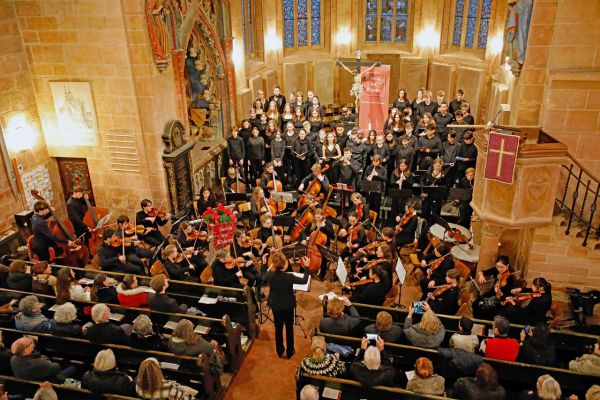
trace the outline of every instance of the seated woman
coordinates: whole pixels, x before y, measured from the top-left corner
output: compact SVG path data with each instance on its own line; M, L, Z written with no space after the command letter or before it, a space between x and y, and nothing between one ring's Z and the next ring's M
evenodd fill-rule
M139 286L136 276L129 274L124 277L121 283L117 286L116 290L119 304L128 307L134 307L141 308L147 306L148 293L155 292L151 288L144 286Z
M475 378L467 377L462 377L458 379L454 385L451 395L453 397L464 400L477 400L481 399L492 400L505 400L505 390L498 382L497 374L493 367L487 363L481 363L477 369Z
M549 327L545 324L537 324L533 327L525 327L526 329L522 330L520 334L520 348L517 359L518 362L528 363L532 364L552 366L555 361L556 355L554 346L552 342L549 338Z
M300 364L300 369L304 372L312 375L316 375L332 377L336 377L344 374L346 370L345 363L339 359L339 354L327 354L325 338L322 336L314 336L312 339L311 352L312 350L312 356L303 359Z
M50 321L50 332L54 335L70 337L82 337L82 327L77 320L77 309L72 303L68 302L59 306L56 310L53 317Z
M444 338L445 333L445 329L438 317L431 309L427 303L423 301L423 308L425 312L419 324L415 325L412 324L412 319L414 312L413 306L410 307L408 315L405 321L404 330L404 334L411 345L420 347L431 348L438 348Z
M388 364L389 360L384 354L384 341L378 337L376 347L369 344L368 339L363 338L361 344L361 348L355 360L350 367L353 377L363 385L368 387L380 385L383 386L392 386L396 372L394 367ZM402 371L397 371L402 375Z
M116 283L114 279L110 278L103 274L98 274L94 279L90 293L90 299L95 302L98 302L112 304L118 304L117 295L115 285Z
M144 314L141 314L134 319L133 324L133 329L129 338L131 347L147 350L157 350L164 351L167 347L164 338L159 334L154 332L152 322L148 316Z
M162 399L191 400L195 399L198 391L194 389L177 383L177 382L165 379L158 362L155 358L148 358L140 364L136 381L135 391L139 398L150 400Z
M587 374L596 375L600 376L600 337L594 345L593 350L591 354L586 354L576 359L569 362L569 369Z
M375 324L371 324L365 327L365 334L376 334L382 338L385 342L392 343L399 343L403 336L402 328L394 323L392 317L388 312L384 311L380 311L377 315Z
M520 400L529 400L527 399L536 400L562 400L562 393L560 385L553 377L547 374L544 374L539 377L536 382L536 390L526 391L522 392L518 398Z
M37 297L33 295L23 297L19 302L19 312L15 318L15 325L16 329L32 332L48 332L50 329L50 322L41 312L41 308L45 305L38 301Z
M433 373L433 364L427 357L420 357L416 359L415 368L415 376L409 380L406 389L418 393L434 395L444 395L445 389L445 379L441 376Z
M25 262L20 260L14 260L10 265L8 271L8 275L6 283L7 287L10 289L28 292L31 292L32 288L32 276L27 273L27 266Z
M56 297L56 302L59 304L63 304L71 300L78 301L90 301L90 294L91 288L84 288L80 285L75 277L75 275L70 267L64 267L57 272Z
M48 263L44 261L35 264L31 267L32 283L32 291L38 293L43 294L54 295L57 279L52 274L51 268Z
M191 356L197 356L201 354L209 357L212 372L217 375L223 374L223 367L220 359L217 354L214 348L220 346L214 341L208 342L200 335L194 332L194 326L190 320L182 319L176 326L168 343L169 350L175 354Z
M92 370L85 372L81 380L81 387L89 390L94 393L109 393L114 394L129 395L134 393L135 387L132 377L128 376L125 372L119 371L117 367L115 355L111 349L106 349L98 352L95 358Z

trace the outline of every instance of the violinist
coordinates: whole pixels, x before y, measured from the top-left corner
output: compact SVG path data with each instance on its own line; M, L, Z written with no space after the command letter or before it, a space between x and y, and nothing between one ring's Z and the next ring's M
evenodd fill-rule
M236 262L227 251L226 249L219 249L215 254L215 259L211 265L213 274L214 284L217 286L221 286L242 289L244 286L240 280L243 276L242 272L239 269Z
M31 223L33 235L32 249L33 253L37 256L40 261L46 261L50 262L50 248L56 246L57 242L67 244L71 246L75 245L72 241L58 237L51 232L46 221L47 219L51 217L50 206L44 201L37 201L34 205L34 214Z
M446 181L444 172L442 168L443 166L443 162L441 158L436 158L433 163L431 169L421 177L421 187L435 187L446 186ZM432 212L438 215L441 215L442 199L439 195L431 196L424 192L421 194L422 200L422 215L429 223L430 221Z
M229 167L227 171L227 175L225 181L224 190L225 188L226 193L235 193L239 190L240 186L245 185L246 181L240 176L239 169L233 167Z
M414 207L414 203L410 204L406 204L404 207L406 213L402 216L397 216L396 219L397 224L396 227L396 245L400 247L414 242L418 221L415 208Z
M506 304L505 309L499 312L505 315L514 323L535 325L538 324L546 324L546 313L551 309L552 301L551 285L545 278L539 277L533 280L530 288L520 289L522 288L516 288L512 290L512 296L505 297Z
M441 285L446 283L446 272L454 268L454 261L450 253L450 249L444 244L440 244L435 247L434 251L430 253L422 260L419 268L424 274L423 278L418 281L423 293L423 299L427 295L428 289Z
M333 224L328 220L326 218L321 208L316 208L313 213L314 217L313 221L304 230L299 239L300 242L305 245L310 243L311 234L317 231L322 232L327 238L326 242L323 246L329 248L330 241L334 236ZM319 276L321 280L325 280L328 264L328 260L324 257L322 257Z
M259 250L251 241L243 230L237 230L234 235L234 241L230 247L230 254L237 258L238 262L238 267L241 269L243 277L248 280L248 286L252 287L260 284L260 272L256 267L255 260L259 259L260 255Z
M300 192L309 187L311 182L315 180L320 181L320 191L316 193L310 192L317 198L321 193L325 196L328 192L329 188L329 180L326 175L322 173L322 168L320 164L316 163L310 168L312 172L305 177L301 182L298 188Z
M196 270L194 265L189 263L184 259L185 255L179 253L176 245L168 244L162 251L162 257L164 265L168 273L170 279L179 280L186 280L191 275L199 275Z
M144 275L143 263L142 265L135 264L127 260L127 254L124 255L122 239L120 236L115 235L115 231L110 229L105 229L103 233L103 244L97 248L97 255L99 260L99 264L102 270L107 271L113 271L139 275Z
M120 215L117 219L117 228L114 233L115 236L128 239L131 243L131 245L125 247L125 253L127 262L144 268L144 265L141 258L145 258L149 259L153 257L154 252L144 247L142 242L138 237L136 230L130 225L128 216L124 215Z
M354 212L359 222L362 222L369 217L370 212L369 207L362 195L358 192L354 192L350 197L351 203L352 203L350 211Z
M157 246L164 242L165 238L159 230L158 228L165 225L168 221L171 215L168 213L163 214L158 210L154 208L151 200L147 199L143 199L141 202L141 206L142 210L137 212L136 217L136 225L142 225L145 227L143 234L140 234L140 238L153 247Z
M200 219L204 213L208 208L214 208L218 205L214 195L208 187L204 186L200 190L200 195L198 199L193 202L193 207L195 214L195 219Z
M451 269L446 272L445 283L433 289L427 293L427 301L431 309L438 314L455 315L459 308L458 301L460 289L459 288L460 276L457 269Z
M345 286L345 290L349 289L353 291L352 297L352 301L356 303L361 303L379 306L383 306L388 289L391 286L389 282L391 279L380 265L376 265L369 269L369 278L364 280L353 283Z
M71 222L74 228L75 237L81 237L83 242L87 244L89 236L90 228L85 224L83 220L87 206L84 199L89 199L88 193L84 193L82 186L73 186L73 192L66 204L68 218Z
M396 260L398 256L397 248L398 248L395 237L395 232L394 228L390 227L386 227L381 230L382 239L390 248L392 255L392 264L395 265Z
M202 250L209 248L209 243L208 234L194 229L192 225L187 221L181 222L178 235L177 240L185 254L189 255L189 259L196 269L199 276L208 264Z
M373 267L377 265L380 266L387 274L389 278L393 276L394 259L391 247L386 244L377 247L376 252L375 251L376 258L373 260L364 264L356 269L356 275L360 278L368 275L368 271ZM391 279L387 282L391 285L392 281ZM387 290L391 289L388 286Z
M367 244L367 240L365 232L362 226L359 222L357 215L353 210L348 213L348 223L338 231L338 236L345 241L346 245L339 255L344 259L349 256L357 252L359 248L363 247Z

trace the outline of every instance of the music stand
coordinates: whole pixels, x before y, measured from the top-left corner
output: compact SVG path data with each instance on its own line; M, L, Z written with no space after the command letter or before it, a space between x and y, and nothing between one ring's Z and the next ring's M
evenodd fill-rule
M445 186L422 186L423 193L426 193L428 196L428 198L434 201L442 201L446 196L446 195L448 188Z
M294 193L298 193L296 192L271 192L270 195L270 199L277 202L284 202L290 204L294 202Z
M259 324L263 324L268 321L274 322L272 318L269 315L269 307L262 304L267 301L267 297L261 298L260 291L257 287L254 287L253 289L255 293L255 296L257 300L258 308L258 313L257 317L258 317Z
M354 189L350 186L346 184L342 183L338 183L333 185L333 189L337 191L341 191L341 197L340 201L341 211L341 218L343 219L345 212L345 192L349 192L350 193L354 192Z
M383 188L383 182L379 181L373 181L364 180L360 181L359 186L361 192L368 192L381 193Z
M101 228L109 222L112 216L113 212L109 212L108 214L103 217L99 220L98 221L97 225L95 228L96 230Z
M247 197L246 193L225 193L225 198L227 203L241 201L247 201Z
M450 188L448 196L449 199L462 201L469 202L472 200L472 194L471 190L462 188Z
M295 302L296 306L294 308L294 325L300 326L302 333L303 331L304 338L307 338L307 334L304 328L300 322L306 320L302 315L298 314L297 309L297 305L298 303L297 298ZM293 292L296 299L298 292L310 292L311 278L309 274L307 283L304 285L294 285ZM298 277L302 277L304 274L293 272L287 272L293 274Z

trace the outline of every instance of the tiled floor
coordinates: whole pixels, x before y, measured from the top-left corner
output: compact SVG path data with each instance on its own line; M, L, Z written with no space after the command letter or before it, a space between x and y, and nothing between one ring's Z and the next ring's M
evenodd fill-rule
M305 340L300 327L295 326L295 345L296 353L291 360L278 358L275 351L273 322L268 321L260 326L260 332L236 377L228 389L225 400L250 400L254 399L269 400L287 400L295 398L295 371L301 359L310 354L310 340L311 330L318 325L322 312L321 304L318 298L319 295L333 291L339 294L340 290L337 284L312 280L310 293L299 293L298 298L298 313L306 319L301 322L308 336ZM402 290L401 303L406 305L421 295L410 275Z

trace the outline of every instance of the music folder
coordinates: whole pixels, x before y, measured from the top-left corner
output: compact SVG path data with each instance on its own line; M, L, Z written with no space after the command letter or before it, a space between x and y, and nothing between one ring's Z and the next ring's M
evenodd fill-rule
M225 193L225 198L227 203L228 202L247 201L247 197L246 193Z
M270 199L277 202L293 203L294 201L294 192L271 192L270 195Z

